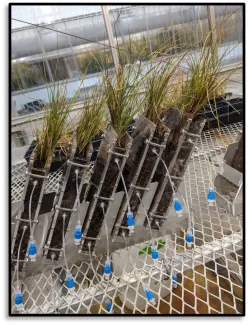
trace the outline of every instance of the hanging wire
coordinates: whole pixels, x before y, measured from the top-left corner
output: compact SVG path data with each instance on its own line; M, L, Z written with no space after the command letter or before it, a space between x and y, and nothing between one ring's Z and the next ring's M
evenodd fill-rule
M126 52L130 54L134 54L139 55L139 53L133 52L132 52L128 50L107 44L94 40L86 38L81 36L73 35L73 34L62 31L59 31L57 30L43 25L32 23L22 20L14 18L12 18L10 19L19 22L21 22L28 25L38 28L46 29L51 31L69 36L86 41L90 43L93 43L104 46L105 47L114 48L120 51L122 51ZM238 9L226 17L220 24L216 24L212 29L212 33L214 30L218 30L219 27L227 20L231 17L234 16L232 15L240 10ZM193 45L192 43L191 46Z
M140 196L140 194L138 191L136 194L144 210L146 218L147 218L147 220L149 227L151 237L153 245L155 246L156 244L154 237L153 237L151 225L148 214L147 213L146 209L144 205Z
M91 249L91 244L89 241L88 246L90 262L91 267L94 274L97 280L99 287L101 288L102 281L100 275L98 279L98 276L97 271L94 269L92 260ZM107 286L104 290L104 292L101 303L99 304L103 304L104 299L106 295ZM106 304L106 306L108 302L109 303L111 304L110 310L106 310L109 312L110 312L112 308L112 304L110 303L109 299L107 299ZM100 308L99 311L100 313ZM100 281L99 279L100 277ZM109 280L108 281L109 283Z
M107 254L108 258L110 256L109 243L108 228L106 218L107 218L104 207L104 203L102 201L101 206L103 213L104 217L104 221L105 227L107 246Z
M14 272L11 283L11 286L13 286L15 278L17 271L17 266L16 264Z
M128 247L124 231L123 233L122 233L125 244L128 254L128 256L132 265L134 272L134 276L136 277L137 281L141 283L146 296L148 300L151 305L155 305L156 304L153 293L150 290L148 286L149 285L146 285L142 279L142 277L137 274L136 269L136 268L132 259L130 251L130 247Z
M142 286L144 283L141 277L135 273L137 272L136 269L135 265L131 256L130 249L130 247L128 247L125 234L124 231L122 234L126 248L128 253L128 257L132 265L134 272L134 274L137 280L141 282Z
M176 194L174 189L174 185L171 179L171 177L167 167L164 161L160 156L159 158L159 155L156 150L157 149L153 148L152 151L160 160L163 164L166 170L167 175L169 179L174 196Z
M86 41L90 43L95 43L99 45L101 45L105 47L113 48L117 49L121 51L128 52L126 49L122 49L115 46L114 46L90 39L80 36L74 35L70 33L65 32L56 30L52 28L46 26L33 23L32 23L18 19L14 18L11 18L12 20L24 23L35 27L40 28L46 29L51 31L69 36ZM133 54L137 54L139 53L134 53L133 51Z
M91 244L89 241L88 246L89 253L90 263L91 267L94 274L97 280L98 284L101 284L101 279L100 275L98 279L98 275L93 266L91 251ZM100 277L100 281L99 279Z
M208 173L209 171L210 179L210 183L209 181L210 187L213 187L214 189L213 182L213 176L211 168L211 165L210 167L208 163L209 161L209 160L205 151L206 150L202 150L202 148L200 148L196 143L195 146L197 148L198 152L203 153L206 161L207 167Z
M36 186L38 182L37 181L36 179L33 183L33 188L30 196L29 203L29 215L30 231L30 237L33 237L32 220L31 217L31 207L33 194Z
M175 186L171 179L171 176L167 167L163 159L160 157L159 156L155 148L152 150L154 154L155 153L160 160L163 164L166 170L167 175L169 179L169 180L173 193L174 197L176 194L176 192L180 195L183 201L188 213L188 224L191 225L191 216L189 207L187 199L185 200L184 196L181 193Z
M27 228L27 226L24 226L23 228L23 232L21 237L18 250L17 259L17 267L16 271L17 279L17 286L19 289L20 284L19 283L19 264L20 252L21 248L24 235Z
M185 193L186 201L187 205L186 205L188 212L188 229L190 229L192 225L192 213L191 215L192 208L192 204L191 207L191 211L189 207L189 202L187 194L186 182L184 180L184 185ZM177 190L179 194L182 198L185 205L185 201L183 196L182 195L179 190Z
M127 200L128 208L128 212L131 212L130 202L128 193L126 185L121 169L119 165L119 161L118 158L115 158L115 163L117 164L119 171L121 177L125 192Z
M67 216L64 212L62 216L63 220L63 227L62 231L63 245L64 255L64 259L66 267L67 272L69 272L69 269L66 257L66 251L65 246L66 248L65 241L65 219Z
M80 204L79 191L78 180L78 176L79 170L77 169L79 168L75 169L76 180L76 184L77 198L77 204L78 206L77 210L78 224L80 224Z
M51 276L51 289L52 299L52 303L54 307L55 314L59 314L58 307L57 305L56 307L56 297L57 295L56 292L54 296L54 286L56 283L56 277L55 279L55 283L53 280L53 275L54 269L52 269ZM51 256L51 257L54 262L54 260L55 255L53 252ZM56 272L55 273L56 275Z

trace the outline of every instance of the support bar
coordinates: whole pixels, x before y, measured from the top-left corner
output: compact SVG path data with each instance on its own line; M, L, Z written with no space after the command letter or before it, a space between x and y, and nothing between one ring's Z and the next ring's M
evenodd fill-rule
M55 208L57 210L63 211L66 212L75 212L78 210L76 209L71 209L60 207L56 205Z
M149 191L149 188L140 187L135 185L131 184L131 187L135 189L145 191Z
M93 196L98 199L100 199L104 201L114 201L114 197L110 197L110 198L100 196L96 194Z
M156 219L167 220L168 218L169 217L157 215L152 213L153 212L150 212L149 217L149 218Z
M187 135L188 136L198 138L202 137L201 136L200 134L195 134L188 132L183 129L182 129L181 133L182 131L182 133Z
M128 158L128 155L118 153L111 150L109 150L108 153L110 153L112 155L118 156L119 157Z
M27 171L26 174L27 175L28 175L35 178L44 179L48 179L49 178L49 174L48 176L44 176L35 174L33 174Z
M159 145L161 144L157 144L147 139L146 142L148 144L154 147L163 148L167 147L165 146L167 145L161 145L163 144Z
M73 162L69 160L67 162L68 165L71 165L76 167L89 169L90 168L90 164L88 165L81 164Z
M17 221L20 221L30 223L30 220L28 219L16 218ZM31 223L38 223L38 220L31 220Z

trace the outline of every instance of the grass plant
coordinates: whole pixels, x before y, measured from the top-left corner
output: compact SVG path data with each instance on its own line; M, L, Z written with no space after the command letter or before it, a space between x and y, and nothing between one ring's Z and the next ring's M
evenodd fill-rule
M145 117L156 124L163 116L168 107L166 105L166 98L170 92L177 68L180 60L176 58L171 56L171 57L158 63L147 80L146 81L146 91L144 105L144 113Z
M67 89L64 83L56 85L48 85L47 89L48 93L48 102L44 108L44 117L43 122L41 127L36 130L36 154L35 159L46 167L51 156L56 146L61 139L70 138L72 134L73 130L72 126L67 122L67 119L70 111L78 96L80 88L78 88L73 97L69 99L66 98L67 93Z
M135 116L141 109L143 105L143 100L139 94L139 92L141 89L143 82L151 71L144 73L143 67L140 63L135 65L130 65L126 66L122 65L119 65L117 74L107 70L103 72L103 95L106 99L107 106L110 116L110 121L118 136L117 142L120 146L122 136L124 135L127 130L130 123Z
M79 120L76 131L77 139L77 148L80 153L87 145L102 129L104 125L104 116L106 112L106 98L107 97L103 96L102 89L97 87L94 87L92 92L90 96L84 96L84 107Z

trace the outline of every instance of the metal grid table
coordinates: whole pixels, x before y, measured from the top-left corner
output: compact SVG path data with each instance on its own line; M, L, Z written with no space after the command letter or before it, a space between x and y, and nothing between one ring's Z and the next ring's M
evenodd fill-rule
M158 266L154 266L151 256L144 251L152 242L143 243L112 253L112 259L113 275L108 281L103 278L103 258L92 258L92 264L83 260L83 256L79 255L79 262L69 265L76 284L75 294L70 294L65 284L65 269L59 268L47 273L41 273L25 279L22 286L24 309L23 313L37 313L84 314L109 313L106 309L106 299L110 300L112 304L111 312L117 314L219 314L228 313L233 314L242 313L243 288L242 283L242 260L243 256L242 243L242 215L234 217L220 206L209 207L207 200L207 194L210 178L214 178L227 146L236 140L237 135L242 126L241 122L221 128L221 133L217 130L211 130L203 133L192 156L184 178L188 202L193 215L193 225L194 241L191 249L187 248L185 240L186 229L182 229L178 233L160 237L159 262ZM147 301L141 284L147 285L154 294L156 302L154 306ZM18 191L14 188L17 183L14 173L20 173L21 167L16 165L12 170L12 193L21 193L20 184ZM172 270L178 277L177 288L173 288L172 278ZM51 177L48 187L56 186L59 177ZM16 313L14 305L11 312ZM15 201L18 195L13 194ZM14 299L14 290L11 298Z

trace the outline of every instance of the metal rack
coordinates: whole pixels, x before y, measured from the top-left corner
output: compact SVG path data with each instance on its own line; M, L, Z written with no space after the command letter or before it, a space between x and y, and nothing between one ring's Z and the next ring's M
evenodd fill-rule
M208 207L206 194L209 186L210 172L214 179L220 163L228 145L236 141L237 134L242 127L242 122L220 128L220 132L215 129L204 132L196 144L206 152L204 156L196 148L192 155L184 179L188 201L192 209L193 215L193 223L194 241L192 249L187 249L185 240L186 228L170 235L163 233L157 239L161 244L159 251L159 267L154 266L151 257L148 253L149 241L131 246L129 250L135 265L135 272L127 259L129 251L125 248L112 253L112 260L113 274L109 281L104 280L103 275L104 256L92 257L92 264L79 256L79 261L69 265L76 284L76 289L73 295L69 293L64 283L65 277L65 268L54 265L54 270L41 273L23 279L22 287L24 306L24 313L39 313L84 314L107 313L105 302L108 297L112 303L112 312L119 314L181 314L242 313L242 274L242 260L243 256L242 235L242 215L234 216L218 204L212 207ZM12 167L12 194L14 199L20 185L15 174L21 175L21 166ZM152 306L145 298L140 279L148 284L156 299L156 305ZM179 281L176 289L172 287L171 275L172 269L177 273ZM49 178L47 186L57 186L58 178L54 176ZM16 313L15 306L12 304L12 312ZM15 298L13 289L12 298Z

